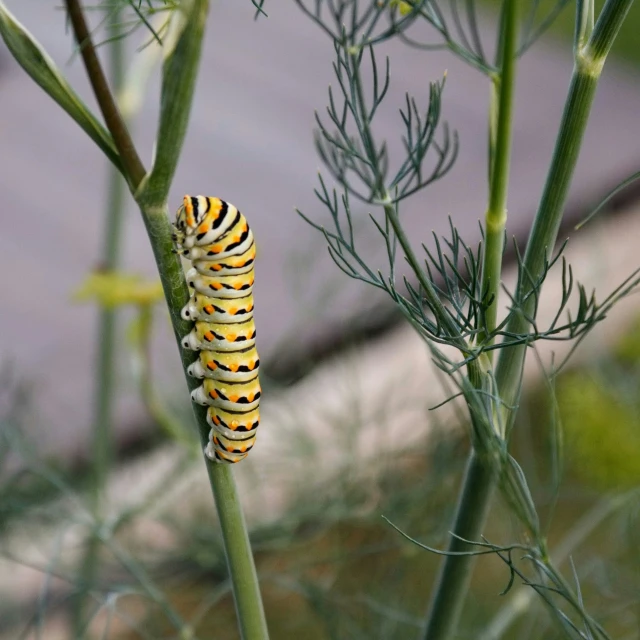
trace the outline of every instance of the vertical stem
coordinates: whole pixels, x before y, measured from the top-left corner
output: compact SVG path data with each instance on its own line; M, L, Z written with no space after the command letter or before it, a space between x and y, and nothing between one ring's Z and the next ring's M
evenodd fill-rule
M90 504L97 527L102 517L102 498L113 457L113 428L114 386L116 363L116 343L117 319L115 310L102 308L99 312L97 331L98 349L94 370L95 374L93 429ZM115 167L109 165L107 192L108 196L104 222L102 255L99 269L107 273L117 269L120 261L125 188L124 179ZM98 537L91 532L87 540L80 575L80 595L74 604L73 623L76 637L80 637L85 627L83 616L86 591L94 584L98 567L98 559L100 542ZM111 76L114 90L118 91L124 79L124 40L116 37L109 46ZM111 17L109 28L112 36L119 36L120 13L116 11Z
M517 335L526 334L529 329L528 317L534 317L536 312L531 282L536 282L544 272L545 265L553 250L564 211L565 203L599 80L606 57L633 0L608 0L603 8L587 45L576 52L574 69L554 151L543 192L525 251L523 270L527 277L520 277L516 293L516 304L521 306L524 313L512 312L506 331ZM496 379L500 395L503 402L504 424L508 423L518 398L527 345L523 344L501 350L496 369Z
M482 291L494 298L486 313L486 326L480 340L486 339L496 325L499 288L502 264L503 244L507 214L506 209L510 161L518 27L517 0L505 0L502 17L500 38L501 72L497 82L498 96L495 136L490 136L490 143L496 142L491 151L490 182L490 193L486 220ZM472 551L474 547L458 539L475 540L480 539L490 505L498 473L498 461L482 452L474 450L470 455L460 494L448 552L453 554ZM439 576L431 600L424 636L425 640L445 640L455 633L468 589L475 557L471 555L448 555L442 563ZM468 371L473 386L482 385L482 377L476 368Z
M89 80L106 124L112 136L119 153L127 178L134 189L138 187L146 172L144 168L115 101L93 45L80 0L65 0L68 15L82 56Z
M79 44L89 79L107 126L121 157L130 189L140 207L154 253L178 344L188 386L192 388L200 383L186 374L186 368L193 358L193 353L181 348L181 339L193 326L181 318L180 311L189 296L180 260L172 251L171 227L167 219L166 200L186 130L195 85L208 6L207 0L196 0L184 3L187 22L176 34L177 40L163 66L163 79L160 133L153 173L149 180L153 187L141 188L146 172L107 83L89 33L80 0L65 0L74 33ZM220 517L237 606L241 631L244 640L264 640L268 635L253 560L238 496L230 467L217 469L207 463L212 487ZM202 408L194 407L201 440L205 444L208 439L208 426Z
M219 518L230 577L232 582L239 627L243 640L268 640L268 631L256 571L232 466L212 463L205 458L206 464ZM180 311L190 297L179 258L172 250L171 229L168 223L165 206L160 204L140 203L142 213L149 237L154 239L152 246L167 301L184 369L193 361L193 351L181 348L181 337L191 330L193 324L181 318ZM210 429L206 421L206 408L194 404L193 408L202 446L207 446ZM185 375L188 387L191 391L202 383L198 379Z
M225 544L227 563L233 586L234 599L242 640L268 640L268 631L260 591L246 526L231 466L207 462L207 467L215 498L215 502Z
M94 487L101 491L108 474L113 454L112 431L113 397L116 362L116 349L115 341L117 326L116 311L112 309L101 309L98 328L99 350L97 362L95 395L96 402L94 428L93 457ZM103 272L113 272L119 268L123 217L124 211L125 182L118 170L110 166L108 182L108 199L105 220L103 261L100 267ZM116 53L115 50L112 54L112 65L122 52ZM120 49L119 41L114 41L111 49ZM121 68L114 76L123 72ZM95 500L99 501L99 496L95 495Z
M501 47L501 73L493 78L494 88L491 99L497 99L497 115L495 129L495 136L490 137L491 142L495 141L491 155L489 203L485 218L485 249L483 255L482 290L492 301L485 314L485 327L479 338L480 342L486 340L496 326L504 239L507 216L507 200L512 138L513 107L515 87L516 55L518 27L517 0L506 0L502 13ZM492 351L487 355L492 358Z
M475 556L470 555L458 556L449 554L442 564L432 597L424 636L425 640L438 640L452 637L455 632L469 584ZM468 540L479 540L488 513L497 475L497 466L494 460L472 452L468 461L453 527L453 532ZM452 536L447 551L453 553L474 551L474 546Z

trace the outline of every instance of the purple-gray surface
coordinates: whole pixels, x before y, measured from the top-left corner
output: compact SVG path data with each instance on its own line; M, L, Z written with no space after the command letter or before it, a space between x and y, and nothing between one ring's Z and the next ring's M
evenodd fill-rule
M321 237L294 214L294 205L320 222L328 217L313 195L319 163L313 145L314 109L325 110L328 83L332 83L332 42L291 3L269 2L269 18L254 22L250 1L212 2L202 65L190 127L172 192L171 207L176 208L184 193L217 195L233 202L247 215L258 239L256 316L262 360L276 362L285 350L304 346L345 330L353 317L379 300L365 286L348 280L330 263ZM0 356L32 390L30 422L46 448L70 454L84 450L89 432L96 328L96 309L70 303L71 293L98 262L103 220L107 162L88 138L24 73L4 49L0 49L0 126L2 218L0 241L2 297ZM432 232L445 233L449 213L467 240L476 241L486 202L486 127L489 87L485 78L446 52L422 53L394 43L382 49L391 53L392 86L378 120L380 135L396 141L401 134L399 111L407 89L425 106L430 84L448 70L442 116L460 136L459 160L448 176L402 206L402 215L415 247ZM571 49L547 38L523 58L518 75L508 233L522 235L532 216L551 153L571 71ZM608 63L604 73L571 192L572 206L588 203L634 169L639 158L636 116L640 102L640 87L630 73ZM95 106L65 25L65 15L50 2L15 0L7 4L60 65L88 104ZM136 209L129 203L124 254L125 268L154 277L154 267L148 240ZM164 395L178 397L185 392L170 332L164 328L156 340L155 366L162 372L159 383ZM131 126L146 165L151 161L159 87L157 73L151 80L142 111ZM124 430L143 414L133 391L127 358L120 359L118 418ZM363 206L355 209L365 249L377 242Z

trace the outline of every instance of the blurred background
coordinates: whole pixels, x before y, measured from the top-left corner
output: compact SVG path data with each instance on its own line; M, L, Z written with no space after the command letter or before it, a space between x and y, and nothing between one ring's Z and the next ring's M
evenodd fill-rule
M172 193L174 211L185 193L219 196L234 203L249 219L258 242L255 295L265 419L257 449L238 471L273 638L415 638L418 633L439 559L409 543L380 518L381 513L413 537L440 548L444 542L468 445L464 413L452 403L438 412L428 411L451 392L430 365L427 349L397 315L391 301L341 273L330 260L323 237L296 215L295 208L322 225L329 215L314 196L320 162L313 145L314 111L325 110L334 54L330 40L291 2L267 2L268 17L254 20L251 2L213 2L190 126ZM74 293L99 265L109 183L107 162L82 131L33 83L0 44L1 235L0 426L5 433L1 473L0 637L72 638L67 605L78 586L73 572L82 520L66 487L81 491L92 466L91 428L95 394L98 307L74 300ZM584 592L616 638L637 638L639 589L638 510L605 510L603 497L631 489L640 480L639 322L633 296L588 339L572 367L551 386L533 357L514 447L549 527L550 548L583 529L586 539L574 547ZM139 638L176 637L170 613L177 610L199 637L236 638L233 603L203 465L193 449L168 437L142 396L132 334L140 321L135 308L118 310L115 436L117 463L111 474L108 497L114 514L132 513L105 546L102 569L92 592L95 608L86 637ZM570 196L564 235L578 276L606 294L637 267L637 189L624 190L597 219L576 234L574 224L640 164L637 130L640 8L634 6L602 78ZM449 215L469 244L477 243L486 205L486 148L489 88L486 78L445 51L420 52L393 41L380 47L391 59L391 90L378 118L380 138L397 139L405 90L426 105L430 83L447 74L442 117L460 138L459 156L450 174L406 203L401 215L414 244L447 232ZM571 73L571 8L519 63L508 231L523 246L545 177ZM461 637L482 637L476 629L489 628L487 638L560 638L550 621L540 622L541 605L516 590L507 596L526 602L506 623L500 616L500 593L509 581L508 569L497 558L480 560ZM96 108L61 7L41 0L15 0L5 3L40 42L88 104ZM172 423L190 426L188 397L166 311L161 303L155 307L152 340L152 385ZM142 219L129 197L126 206L122 271L158 279ZM129 124L145 164L151 163L158 111L158 66L138 88L141 102ZM359 246L384 268L383 248L363 206L354 212ZM136 565L166 594L166 601L153 601L136 587L139 578L109 544L125 544ZM567 462L560 494L548 451L561 423ZM150 52L149 32L141 28L125 40L129 65ZM511 515L498 501L486 537L509 538ZM489 1L481 6L480 26L488 44L495 38L495 7ZM98 49L108 66L108 43Z

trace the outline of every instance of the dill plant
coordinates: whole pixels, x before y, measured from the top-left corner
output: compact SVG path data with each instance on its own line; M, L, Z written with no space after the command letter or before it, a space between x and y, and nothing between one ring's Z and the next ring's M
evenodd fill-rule
M75 121L106 155L138 206L148 232L190 391L196 382L185 371L194 355L181 347L180 340L191 328L179 315L189 296L180 260L173 249L168 198L188 124L198 71L209 0L108 0L84 7L81 0L65 0L64 7L103 122L81 99L42 47L0 1L0 33L12 55L25 71ZM86 616L83 605L97 572L98 546L105 546L138 581L145 593L164 611L181 637L193 637L193 632L146 573L109 537L128 516L113 523L102 513L101 496L110 466L113 395L114 308L123 304L136 304L141 310L139 327L146 327L139 349L143 352L148 339L149 307L158 297L146 283L133 283L115 273L118 265L121 202L115 187L119 182L114 178L114 198L107 215L103 253L104 273L89 282L82 294L98 298L102 306L100 350L93 438L97 455L91 490L91 510L86 516L91 524L79 583L80 599L73 618L76 638L85 636L91 616ZM122 64L119 47L114 48L115 81L110 83L96 52L97 45L87 19L88 10L99 10L107 34L100 44L119 40L141 30L162 47L163 56L159 119L152 166L147 170L130 135L116 91ZM268 634L258 582L241 505L231 466L213 464L204 457L220 523L235 602L240 633L244 639L264 640ZM160 410L149 389L148 376L142 373L141 394L151 414L174 436L183 436L185 431ZM202 446L207 444L209 430L203 408L193 407ZM158 16L166 17L159 23L155 20ZM51 484L61 485L57 477ZM253 2L258 13L261 6Z
M524 12L516 0L503 0L495 59L489 59L479 33L474 2L451 2L448 14L434 0L293 0L330 38L336 57L337 92L331 94L328 112L318 120L317 148L339 192L322 179L317 194L330 213L331 226L308 220L324 233L335 261L344 272L388 293L428 345L435 361L454 381L470 409L472 450L451 538L423 634L430 640L452 637L460 615L475 554L497 554L509 568L513 579L519 578L544 600L569 637L606 638L606 632L585 610L579 593L555 567L578 534L571 535L559 555L549 554L524 474L508 451L509 437L521 388L520 379L527 347L538 340L580 340L637 281L634 275L601 301L587 294L559 253L552 253L568 187L602 65L631 0L608 0L596 22L592 3L578 2L574 54L576 64L556 149L525 253L518 256L519 284L513 293L499 289L505 231L513 94L518 56L524 54L567 2L561 0L544 16L537 16L538 1ZM104 123L81 100L42 48L0 2L0 34L23 69L67 112L107 156L137 202L149 234L177 338L190 328L178 315L188 296L181 265L172 250L167 200L187 126L209 3L205 0L107 0L96 4L100 10L117 11L119 28L104 40L118 40L142 29L164 49L160 114L153 167L146 169L129 134L127 122L96 55L93 35L86 25L86 9L78 0L64 2ZM385 144L377 139L371 124L382 101L388 99L389 63L381 63L375 47L394 37L416 50L446 48L486 76L492 87L489 151L490 192L481 247L469 247L452 223L450 237L417 252L402 228L400 204L445 175L456 160L457 136L441 123L441 97L446 81L434 82L426 108L407 95L401 113L406 155L391 171ZM269 637L243 516L231 469L206 463L220 520L242 638L256 639ZM131 514L124 514L114 523L103 519L97 497L87 518L91 523L89 544L104 546L136 579L145 593L162 609L180 637L193 637L193 629L179 616L152 580L111 536ZM350 209L354 199L383 214L373 220L384 241L389 259L386 274L366 262L356 251ZM496 545L481 538L484 519L497 486L526 530L528 544ZM536 324L536 306L547 272L557 263L565 272L565 285L560 308L550 326ZM105 455L95 473L93 492L98 495L109 468L110 392L97 400L95 436ZM117 267L118 218L111 213L104 253L107 270ZM126 299L141 306L141 324L148 322L148 307L158 296L142 284ZM158 412L146 378L140 384L151 413L175 436L182 430ZM512 561L515 553L525 553L537 577L534 582ZM422 43L412 32L413 27L426 22L439 40ZM406 258L415 278L396 283L397 258ZM599 508L582 527L587 530L608 515L619 502ZM498 295L509 296L510 310L504 321L497 318ZM96 553L89 545L85 560L87 581L96 570ZM194 408L203 444L208 432L203 409ZM94 286L127 289L132 284L110 279ZM510 608L494 622L494 629L508 628ZM77 634L87 630L81 606L75 623ZM114 342L106 337L104 361L112 359ZM574 294L578 298L577 311L568 317L565 312ZM256 15L265 15L265 0L253 0ZM159 29L153 18L161 13L169 18ZM458 360L446 355L443 346L454 346ZM181 352L185 367L193 356ZM367 69L374 82L364 79ZM103 323L113 322L105 312Z
M490 58L478 25L475 2L428 0L295 0L300 9L328 36L335 53L336 90L329 88L328 107L317 115L316 146L332 185L321 173L315 193L329 215L326 221L299 214L325 237L331 257L345 274L386 292L426 343L436 365L448 375L468 408L471 450L446 551L420 546L444 556L423 629L424 640L446 640L455 636L471 576L474 556L495 553L509 568L512 583L518 578L543 600L567 638L608 638L606 630L585 609L579 589L559 572L555 558L548 553L545 536L524 472L510 453L509 442L522 388L522 374L528 347L540 340L571 340L576 346L619 300L632 291L639 281L637 271L601 300L584 289L555 245L589 113L606 58L633 0L607 0L597 16L592 0L577 1L573 53L574 67L553 154L524 252L514 245L518 270L517 288L511 292L500 286L505 241L514 93L518 61L567 4L561 0L544 13L539 2L501 1L494 58ZM403 155L392 167L387 142L376 137L374 123L377 111L388 95L392 59L379 60L378 45L392 38L404 42L415 56L433 49L446 49L486 76L491 92L487 161L489 193L482 230L483 242L475 249L466 244L452 221L451 236L416 249L403 229L400 212L403 201L444 177L455 161L458 140L441 121L441 98L445 81L433 82L426 108L408 94L399 106ZM520 522L526 543L496 545L481 536L496 487ZM354 200L371 209L371 219L383 241L388 258L385 271L367 261L356 245L352 208ZM563 291L557 313L548 325L540 326L535 315L545 279L554 266L562 270ZM396 277L398 260L409 266L411 278ZM508 309L503 320L498 315L499 296L507 297ZM512 560L515 554L523 555L530 568L525 572ZM432 31L432 40L421 40L425 25Z

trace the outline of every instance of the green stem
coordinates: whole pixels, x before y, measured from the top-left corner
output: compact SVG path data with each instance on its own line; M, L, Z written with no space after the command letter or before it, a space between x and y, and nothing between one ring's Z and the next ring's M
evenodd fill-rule
M155 257L189 388L198 387L199 381L186 375L186 368L193 359L193 352L181 349L181 338L192 329L192 324L183 320L179 314L189 295L180 260L173 252L172 231L167 215L166 199L183 142L195 85L208 6L207 0L196 0L184 3L185 9L179 16L185 19L163 67L162 105L156 157L152 174L145 189L143 183L146 173L108 86L91 40L79 0L65 0L76 39L80 45L87 73L109 130L122 158L131 191L139 205ZM264 640L268 635L253 560L237 491L229 469L211 469L213 463L207 461L212 487L223 528L223 535L230 571L241 573L232 576L241 632L245 640ZM208 430L203 407L194 407L201 443L208 443ZM180 102L171 108L170 101Z
M504 6L501 24L501 42L500 49L502 57L499 75L493 75L494 89L491 96L497 96L497 116L491 124L495 123L495 135L490 136L491 143L495 142L494 147L491 151L490 184L489 201L485 219L485 248L483 256L482 291L492 301L485 314L485 326L479 337L479 341L491 344L493 340L488 340L488 336L494 331L497 323L498 302L507 211L506 207L507 201L512 135L513 108L515 84L517 36L518 32L517 0L507 0ZM487 354L491 360L492 351Z
M536 296L532 295L532 282L536 282L544 273L545 265L553 250L564 211L565 203L604 62L612 44L633 0L608 0L600 15L587 45L576 53L574 69L554 151L540 203L532 227L524 257L524 271L527 276L520 278L516 292L516 305L520 305L524 313L513 312L505 331L517 335L526 334L530 329L527 317L535 316ZM496 380L503 404L504 424L508 424L520 392L520 385L527 347L526 343L501 350L496 369Z
M91 509L98 527L102 517L102 498L113 458L113 428L114 388L116 361L116 338L117 322L115 310L103 308L99 311L98 332L98 352L94 369L95 375L92 457L92 484L90 492ZM104 240L100 270L106 273L117 270L120 260L124 207L125 183L119 171L110 165L108 176L108 200L105 215L103 236ZM76 637L81 637L84 626L85 593L94 583L98 569L100 541L93 531L87 540L80 573L81 593L74 603L73 614L73 623ZM118 92L124 78L123 39L116 37L109 48L111 77L114 88ZM113 35L119 35L120 14L117 10L110 18L109 28Z
M229 465L208 463L207 468L214 493L216 506L224 540L228 567L232 582L237 615L240 625L241 637L245 640L268 640L268 631L255 567L243 514L232 469Z
M490 136L491 151L490 174L490 193L486 220L482 291L494 299L486 313L485 332L479 336L482 342L496 327L499 289L502 265L503 243L507 215L506 208L509 174L515 80L517 36L518 31L517 0L506 0L502 15L500 39L501 69L499 78L494 80L494 89L498 89L497 104L498 109L494 135ZM475 540L480 539L498 476L499 462L475 449L470 455L460 494L448 552L472 551L474 547L458 539ZM468 589L475 558L471 555L448 555L442 563L439 576L432 596L424 636L425 640L445 640L455 633ZM482 386L484 377L478 365L468 369L469 379L475 388Z
M96 53L84 15L80 0L65 0L65 2L76 40L78 44L92 88L108 129L118 150L126 176L134 191L145 176L146 171L139 157L124 121L118 108Z
M154 305L144 304L139 307L138 319L140 335L139 342L137 346L138 350L139 390L141 398L149 414L156 422L165 435L191 449L197 455L199 451L199 446L195 444L191 433L177 420L170 414L159 399L154 389L153 378L152 350L151 345Z
M116 332L117 328L116 311L112 309L101 309L98 330L100 343L97 363L96 392L96 410L94 427L93 462L95 500L97 501L107 478L111 464L113 451L112 434L112 418L114 402L114 385L116 361ZM114 168L110 166L108 186L108 200L105 221L105 242L103 250L103 261L99 269L105 273L113 272L119 269L123 218L125 210L124 202L125 190L125 183L120 173ZM117 40L112 43L112 48L117 49L121 48ZM112 60L122 54L113 52Z
M469 354L469 349L464 339L459 336L459 330L436 292L434 286L425 273L415 254L399 220L395 206L388 202L384 207L385 214L391 225L407 260L424 291L424 295L433 309L437 319L446 330L448 335L465 356ZM388 193L385 200L390 200Z
M475 557L471 555L448 555L442 564L431 601L424 638L428 640L439 640L452 637L455 632L469 584ZM486 520L497 477L497 466L494 460L472 452L469 458L463 482L453 528L453 532L468 540L479 540ZM454 553L474 551L475 547L453 536L451 536L447 552Z
M398 218L397 211L391 196L384 185L384 176L378 173L375 180L374 195L378 196L379 202L384 208L385 215L391 224L407 261L414 272L437 319L464 355L468 355L469 350L465 340L459 337L459 330L439 297L416 256ZM370 124L360 71L360 62L363 52L359 52L351 55L352 64L351 71L355 88L358 110L354 113L361 136L363 146L372 166L378 166L378 154Z
M228 566L232 582L239 626L243 640L268 640L268 631L255 567L237 488L234 481L232 467L213 463L206 459L207 468L221 526ZM193 360L193 352L181 347L181 338L192 329L192 324L181 318L180 311L190 297L179 257L172 252L171 231L165 206L153 206L142 203L141 208L149 237L153 239L152 245L180 352L188 386L191 391L200 385L201 381L186 375L186 368ZM207 446L210 429L206 421L206 408L194 405L194 410L202 447Z

